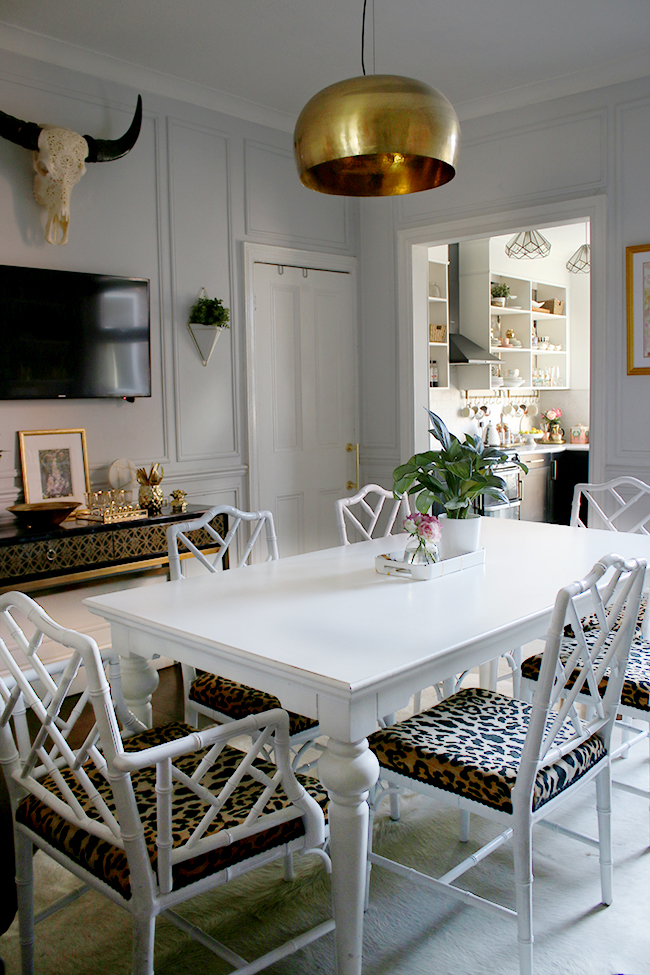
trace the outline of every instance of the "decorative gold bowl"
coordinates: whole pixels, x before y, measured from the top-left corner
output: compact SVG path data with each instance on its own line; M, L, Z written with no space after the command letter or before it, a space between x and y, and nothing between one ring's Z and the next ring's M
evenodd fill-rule
M28 504L18 504L7 507L8 511L12 512L22 527L44 530L53 528L60 524L79 506L81 502L59 501L53 501Z

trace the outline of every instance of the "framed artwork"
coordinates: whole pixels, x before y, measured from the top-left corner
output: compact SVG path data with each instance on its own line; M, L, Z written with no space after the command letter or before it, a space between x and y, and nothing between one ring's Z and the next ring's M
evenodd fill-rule
M627 375L650 375L650 244L626 247L627 337Z
M84 429L18 431L21 466L25 503L33 503L66 500L84 503L84 495L90 491L90 484L85 433Z

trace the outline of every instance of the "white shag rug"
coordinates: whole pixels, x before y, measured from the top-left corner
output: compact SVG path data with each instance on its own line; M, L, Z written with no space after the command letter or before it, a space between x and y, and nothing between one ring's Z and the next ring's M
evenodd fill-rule
M650 975L650 880L649 809L647 801L616 790L613 797L614 903L607 909L601 905L597 850L540 828L535 832L535 975ZM519 975L515 922L452 901L401 880L381 868L373 868L370 907L366 915L363 975ZM180 911L243 954L252 958L329 915L329 880L313 859L302 862L297 858L297 880L285 884L278 863L191 902ZM42 922L37 929L35 975L126 975L130 974L131 917L98 894L90 891L69 907ZM401 801L402 819L393 824L383 808L376 821L375 846L378 851L439 875L499 831L496 826L473 815L470 843L458 843L458 812L411 795ZM231 968L163 919L158 920L156 946L156 975L227 975ZM494 896L514 908L511 848L507 844L463 878L474 891ZM334 975L334 934L265 970L271 975ZM76 885L77 880L40 852L35 859L38 911ZM595 836L595 802L591 786L556 817ZM616 775L648 787L648 752L641 744L625 762L616 762ZM4 958L8 975L21 973L16 922L0 940L0 956Z

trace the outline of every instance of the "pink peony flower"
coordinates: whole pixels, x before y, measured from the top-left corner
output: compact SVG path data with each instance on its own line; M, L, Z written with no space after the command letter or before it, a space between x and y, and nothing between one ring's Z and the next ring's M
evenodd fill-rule
M403 527L406 532L419 538L432 542L436 542L440 540L442 532L440 524L438 520L435 516L419 513L414 513L403 520Z
M561 409L557 408L553 408L548 410L542 414L543 418L549 422L561 418L562 414Z

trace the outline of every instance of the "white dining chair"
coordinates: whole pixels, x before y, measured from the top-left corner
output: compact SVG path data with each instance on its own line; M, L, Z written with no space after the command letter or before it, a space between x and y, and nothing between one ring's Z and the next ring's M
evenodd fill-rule
M273 515L270 511L249 512L225 504L214 506L196 519L169 525L167 529L168 554L171 581L184 580L183 568L189 555L194 557L196 566L214 574L222 568L226 555L231 553L239 541L235 571L245 571L256 544L266 540L265 561L273 561L279 558ZM193 667L182 664L186 723L197 726L199 714L219 723L240 719L249 714L262 712L282 706L275 696L232 680L206 672L197 673ZM290 738L295 767L305 772L310 765L303 762L304 753L312 746L319 733L318 720L290 712ZM199 531L206 532L213 538L218 551L209 556L199 549L192 539L192 534ZM228 530L223 538L211 523L219 515L227 517ZM245 525L248 529L247 537L241 534Z
M634 477L622 476L599 484L580 483L575 486L570 523L574 526L649 534L650 510L650 486ZM620 743L612 751L611 759L626 758L630 748L646 739L650 744L650 647L648 626L650 621L647 611L648 593L646 589L642 594L641 605L624 680L616 725L621 734ZM540 669L540 654L535 654L524 661L522 667L522 695L525 700L531 699ZM650 790L641 789L617 778L612 778L613 787L650 800ZM596 622L592 616L582 621L587 636ZM568 632L561 655L568 653L572 645L572 635ZM586 707L593 706L589 695L585 690L580 699Z
M369 540L374 537L385 537L391 534L399 515L402 515L396 530L401 531L401 520L411 514L407 495L395 500L393 493L376 484L366 484L352 496L339 499L335 502L336 519L341 544L346 545L359 540ZM386 505L389 498L391 503Z
M598 483L583 482L575 484L571 510L570 525L645 534L650 534L650 486L639 479L631 476L620 476L606 482Z
M175 910L179 904L270 862L297 853L316 853L328 870L330 861L324 851L326 794L313 779L298 780L290 765L288 713L278 709L199 731L179 722L147 731L132 715L127 730L121 729L117 713L126 713L117 676L110 687L95 640L88 636L59 626L27 595L10 591L0 597L0 666L11 678L0 678L3 719L0 723L0 761L8 785L15 828L19 927L23 975L34 972L33 848L41 849L80 880L129 912L133 920L132 975L152 975L156 917L161 915L233 966L233 975L259 971L334 929L333 920L318 924L253 962L207 935ZM76 746L70 743L84 705L78 704L66 718L68 699L82 674L89 690L81 702L91 701L95 724ZM38 653L43 637L70 658L57 676L51 674ZM44 913L45 917L80 896L77 889ZM93 968L90 958L79 960L79 975ZM266 761L263 748L272 744L276 763ZM254 736L249 749L241 750L240 736ZM237 748L228 743L237 736Z
M418 715L372 734L368 741L380 764L379 789L374 808L387 792L405 788L494 820L504 827L500 835L437 879L370 851L369 865L385 867L403 877L461 902L517 920L521 975L531 975L533 969L532 828L538 824L598 848L603 905L612 903L611 785L610 774L612 735L639 607L646 564L609 554L596 563L587 577L561 589L557 596L531 705L483 688L467 688ZM456 885L458 878L509 840L513 840L516 911L474 894ZM598 820L598 842L548 818L568 799L595 779ZM598 624L587 641L580 618L585 597L596 609ZM582 717L575 704L586 686L590 690L592 707L588 715ZM576 638L569 656L560 659L566 625L571 625ZM610 677L603 687L602 678L609 669Z

